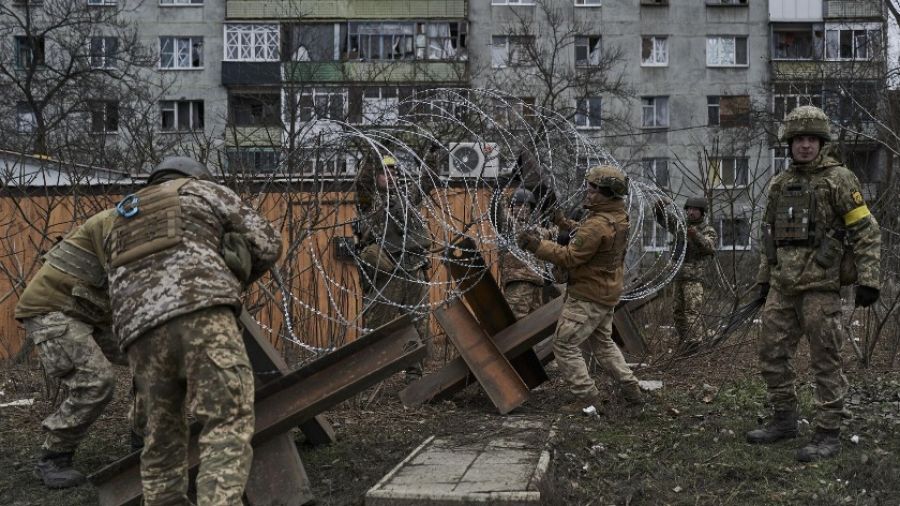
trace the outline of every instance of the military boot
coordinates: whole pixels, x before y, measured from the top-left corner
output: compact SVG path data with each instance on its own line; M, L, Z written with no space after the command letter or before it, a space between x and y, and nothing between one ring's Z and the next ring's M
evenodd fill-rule
M560 408L560 412L564 414L582 414L584 409L593 406L599 414L601 412L602 406L605 401L600 394L595 394L582 397L580 396L570 403L564 405Z
M801 462L810 462L833 457L840 453L841 449L841 443L839 437L839 429L828 430L822 429L817 429L809 443L797 452L796 459Z
M45 452L36 465L34 472L35 476L41 479L46 487L53 489L60 489L73 487L82 484L85 480L85 475L72 467L72 462L73 452L67 452L62 453L52 452Z
M752 444L770 444L784 439L795 438L798 432L797 425L797 413L794 411L776 411L772 420L763 428L752 430L746 433L746 441Z
M621 389L621 394L626 404L630 407L639 407L644 405L646 401L645 402L644 396L638 384L634 382L634 384L623 385Z

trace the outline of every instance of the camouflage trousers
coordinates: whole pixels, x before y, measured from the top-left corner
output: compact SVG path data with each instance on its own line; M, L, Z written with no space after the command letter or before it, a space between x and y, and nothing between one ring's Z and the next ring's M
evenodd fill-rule
M699 342L707 337L707 331L702 318L700 309L704 303L704 285L699 281L676 279L674 283L675 294L673 315L675 329L681 342Z
M123 357L118 353L115 339L108 329L92 326L60 312L52 312L45 315L25 319L23 323L28 337L34 342L46 374L59 380L68 389L68 394L56 410L42 421L42 425L47 435L42 447L45 452L60 453L74 452L90 427L113 397L115 386L115 374L109 358L121 364Z
M553 348L556 361L564 379L569 386L572 393L581 398L598 395L599 391L594 381L590 376L581 348L582 343L588 340L592 354L604 370L614 378L620 385L637 384L637 379L627 365L622 353L611 337L614 311L614 307L567 297L554 335Z
M844 409L844 398L849 385L842 371L841 349L844 337L842 328L840 298L838 292L807 291L794 295L788 295L773 287L769 293L762 314L763 326L759 346L759 360L762 375L767 385L769 400L776 411L795 411L797 407L797 397L795 389L796 372L792 363L801 335L807 336L810 350L810 367L815 379L815 398L818 409L817 426L822 429L839 429L841 420L847 415Z
M503 291L506 300L515 315L516 319L521 319L543 305L543 287L537 284L525 281L513 281L505 284Z
M139 395L146 407L145 445L141 457L141 473L144 505L188 505L188 448L189 430L185 414L185 407L202 427L199 437L199 470L196 480L198 505L241 505L243 492L249 474L252 456L251 438L254 432L254 378L232 307L218 306L176 317L143 334L127 350Z

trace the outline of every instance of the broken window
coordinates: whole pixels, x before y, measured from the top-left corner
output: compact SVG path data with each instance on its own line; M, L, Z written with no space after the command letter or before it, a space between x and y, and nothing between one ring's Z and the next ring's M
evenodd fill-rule
M601 63L601 40L600 36L579 36L575 38L575 60L576 66L599 66Z
M750 122L750 100L749 96L744 95L742 96L708 96L708 124L711 126L734 127L743 126L749 126Z
M824 30L822 25L789 26L774 26L772 42L773 46L773 58L787 60L805 60L822 59L824 52Z
M160 68L165 69L182 69L203 68L203 37L181 37L165 36L159 38L160 50Z
M825 29L825 57L829 60L870 60L880 57L881 49L881 28L876 24L861 24L854 26L848 26L844 25L836 26L827 25Z
M668 65L668 39L664 36L646 36L642 38L641 52L642 50L641 64L644 66L664 66Z
M281 104L281 97L279 93L265 93L237 92L229 95L229 125L236 127L252 127L279 126L281 122L280 112Z

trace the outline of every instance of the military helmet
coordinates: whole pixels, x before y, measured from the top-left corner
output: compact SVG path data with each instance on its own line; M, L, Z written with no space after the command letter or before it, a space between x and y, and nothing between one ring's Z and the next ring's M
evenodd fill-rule
M388 155L382 158L382 164L386 167L393 167L397 165L396 159L392 156Z
M815 136L821 139L823 143L831 141L830 120L823 110L815 106L805 105L796 108L789 113L785 119L781 136L781 140L785 142L790 143L794 137L801 135L806 135Z
M180 174L186 177L191 177L203 180L212 181L214 178L208 168L203 164L189 157L173 156L164 159L152 170L148 178L148 184L152 184L159 178L165 175L173 173Z
M625 197L628 193L628 177L618 168L612 165L600 165L590 168L585 178L588 183L603 188L607 188L617 197Z
M684 205L684 209L691 208L697 208L705 213L707 209L707 202L705 198L696 196L691 196L693 197L688 197Z
M533 193L525 188L518 188L513 194L511 199L511 203L516 204L526 204L533 208L536 206L536 199Z

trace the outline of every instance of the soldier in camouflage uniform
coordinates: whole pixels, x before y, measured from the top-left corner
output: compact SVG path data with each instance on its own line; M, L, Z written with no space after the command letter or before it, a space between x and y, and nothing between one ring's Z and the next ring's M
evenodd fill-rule
M547 281L511 252L507 250L500 253L500 283L505 297L516 318L520 319L543 305L543 289ZM511 196L508 212L502 213L499 221L500 227L510 227L515 220L517 228L523 228L527 226L528 218L535 210L536 200L532 192L524 188L519 188ZM556 237L555 231L551 229L542 227L530 227L537 232L541 239L551 239Z
M429 313L418 308L429 304L429 287L426 276L430 264L428 259L429 249L432 244L430 232L416 209L430 190L432 182L427 180L420 186L408 183L401 192L400 177L395 158L386 155L381 162L381 171L370 165L364 167L357 184L359 223L358 231L359 269L364 299L364 325L371 329L378 328L405 314L414 313L414 324L421 339L426 344L427 356L431 357L433 345L429 335ZM422 376L424 364L420 363L406 369L407 380L414 380Z
M716 250L717 235L714 229L706 220L707 201L701 197L688 197L684 206L687 224L686 243L677 243L676 248L686 247L683 263L674 280L675 307L673 313L675 326L682 348L688 350L697 348L706 337L707 331L702 319L700 309L704 303L703 274ZM656 220L663 226L668 228L674 236L677 232L674 220L666 216L664 202L657 202L655 209Z
M58 379L68 390L68 394L56 411L43 420L42 425L47 434L35 472L48 488L65 488L76 486L84 481L85 475L72 467L73 454L90 427L113 397L116 377L111 363L126 365L127 361L120 351L110 328L109 302L106 291L106 259L103 249L103 242L112 225L114 210L110 209L92 217L48 251L44 258L45 262L23 292L16 306L15 317L23 322L28 338L32 340L47 374Z
M763 214L763 242L765 250L761 258L757 280L760 285L760 296L765 299L759 348L759 361L775 416L766 427L748 432L747 440L752 443L769 443L797 436L797 399L794 385L796 377L792 362L800 337L805 334L809 342L811 368L815 378L815 396L818 409L815 432L811 442L797 452L798 461L811 461L834 456L840 452L839 429L845 415L844 400L848 385L842 370L840 351L845 338L841 320L840 285L857 282L855 306L866 307L878 301L880 285L880 229L862 197L858 179L850 170L829 154L830 131L829 120L822 110L811 106L801 106L786 117L782 139L791 147L792 162L788 170L775 176L769 186L768 201ZM849 254L855 259L856 276L842 276L842 263L849 265Z
M146 187L121 201L106 247L110 261L109 286L115 332L132 368L138 393L146 407L145 445L140 459L144 504L188 504L187 444L189 435L185 407L202 426L199 438L199 471L196 479L198 505L239 505L250 469L252 453L254 379L237 321L242 289L272 267L282 250L279 235L265 218L244 204L236 193L214 182L207 168L190 158L174 157L162 161L151 173ZM223 248L236 242L243 245L246 255L224 254ZM224 257L245 257L244 264L234 265Z
M586 177L588 192L583 205L589 211L581 223L560 227L567 230L574 230L574 235L566 247L541 239L535 232L525 229L517 238L520 247L535 254L537 258L551 262L568 270L569 276L566 299L554 336L553 349L558 367L576 400L561 409L566 413L576 413L588 406L602 402L598 388L590 375L580 347L585 340L589 340L594 356L605 370L617 381L626 402L630 405L641 405L643 401L638 382L611 336L614 311L623 290L624 272L624 261L630 225L624 199L628 192L627 179L619 169L612 166L605 165L591 168Z

